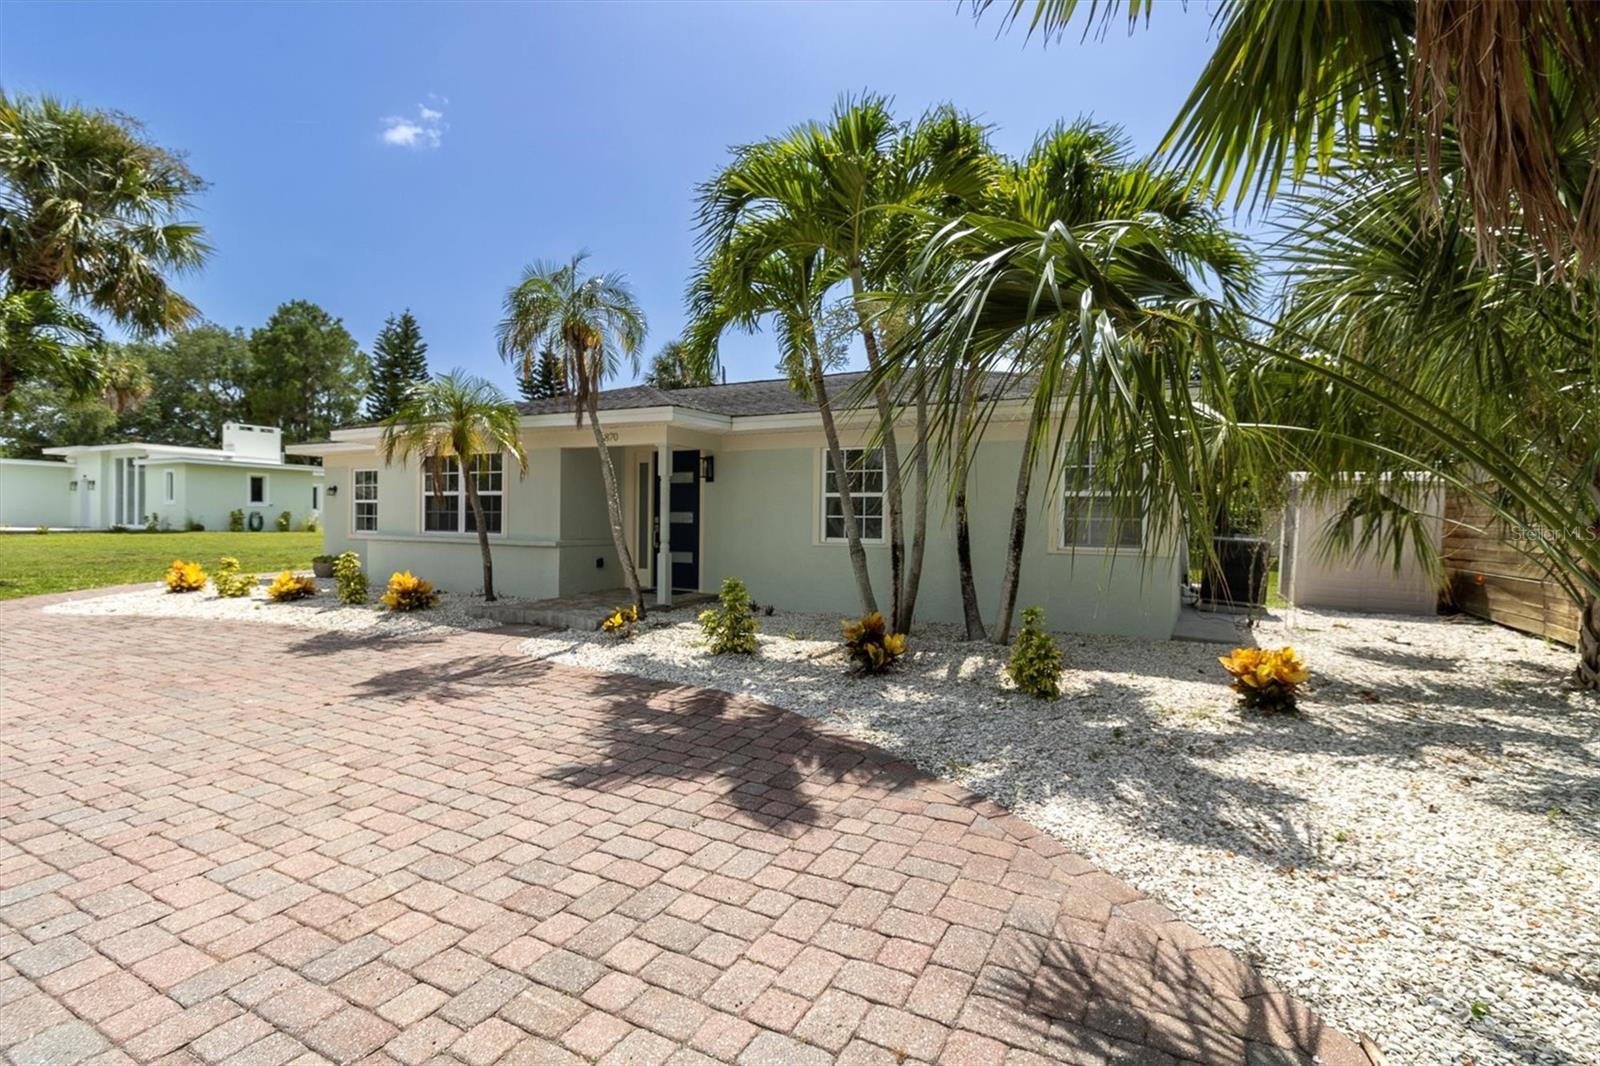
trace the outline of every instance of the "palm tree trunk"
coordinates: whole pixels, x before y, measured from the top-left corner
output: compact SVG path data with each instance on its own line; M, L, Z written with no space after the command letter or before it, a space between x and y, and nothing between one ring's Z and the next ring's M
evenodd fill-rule
M623 574L626 587L641 620L646 614L646 607L635 564L627 544L623 523L621 499L616 475L611 456L598 420L597 390L590 389L587 398L588 418L595 438L607 500L608 516L615 548ZM670 580L670 575L660 575L657 580ZM669 472L663 472L663 476L669 476Z
M849 555L864 615L878 611L867 562L854 509L853 495L850 490L848 471L827 392L822 364L813 349L810 359L810 376L813 393L821 415L828 452L838 481Z
M993 638L995 644L1008 645L1018 592L1023 550L1025 542L1028 505L1032 471L1037 456L1036 439L1046 406L1036 403L1024 438L1008 539L1006 563L1001 585L999 610Z
M472 470L473 463L462 459L461 466L461 475L464 482L469 506L473 515L482 560L484 597L485 602L495 602L497 598L494 589L492 555L480 499L476 487L476 477Z
M1578 660L1573 679L1577 686L1586 690L1600 690L1600 601L1592 591L1584 596L1579 618L1578 633Z
M916 375L916 450L914 461L917 501L913 519L913 529L910 559L906 573L901 605L902 616L897 622L897 631L909 634L912 629L926 546L929 487L928 408L924 373L919 360Z
M887 385L880 381L874 392L882 429L882 442L887 500L891 574L891 621L897 623L901 617L904 586L905 540L903 525L903 491L892 404ZM859 266L852 266L850 275L858 322L870 371L876 373L882 365L876 335L863 304L864 282Z
M971 458L967 436L976 399L976 378L968 367L967 378L963 383L960 438L952 458L954 469L954 504L956 520L956 542L959 577L967 640L978 641L986 639L987 635L975 586L967 495L968 476Z

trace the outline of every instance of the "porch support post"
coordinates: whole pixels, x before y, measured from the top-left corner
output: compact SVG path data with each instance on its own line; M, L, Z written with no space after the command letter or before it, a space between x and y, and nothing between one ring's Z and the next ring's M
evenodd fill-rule
M669 442L663 441L658 447L657 467L659 471L658 500L657 508L660 540L656 564L656 601L658 606L669 608L672 604L671 510L672 449Z

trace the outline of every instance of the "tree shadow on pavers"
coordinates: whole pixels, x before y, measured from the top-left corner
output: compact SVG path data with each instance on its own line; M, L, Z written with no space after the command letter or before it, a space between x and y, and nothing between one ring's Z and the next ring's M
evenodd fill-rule
M351 633L333 631L319 632L299 640L289 646L288 651L296 656L317 657L338 655L348 652L395 648L403 643L419 648L441 644L447 639L447 634L387 633L380 630Z
M598 705L604 720L589 731L588 742L597 749L593 761L574 762L548 771L546 777L571 786L604 792L631 785L685 795L706 790L731 810L712 812L738 824L790 837L837 820L819 801L820 794L836 784L892 792L913 782L920 775L907 764L891 762L865 742L824 734L800 716L718 690L652 682L625 675L594 675L597 681L590 695L605 697Z
M538 684L558 668L539 660L494 653L450 657L376 673L357 682L353 686L356 696L394 700L446 700L463 698L489 690L517 689ZM371 650L371 640L352 644L351 648ZM397 642L389 647L402 646Z
M1140 922L1112 916L1107 926L1064 915L1043 952L995 959L979 972L970 1000L991 1015L991 1024L1008 1016L1020 1030L1042 1034L1042 1054L1052 1060L1079 1061L1086 1056L1115 1062L1137 1057L1142 1049L1154 1049L1184 1060L1212 1064L1252 1062L1311 1066L1315 1056L1355 1062L1345 1056L1360 1049L1353 1039L1327 1026L1314 1012L1261 977L1249 964L1176 922Z

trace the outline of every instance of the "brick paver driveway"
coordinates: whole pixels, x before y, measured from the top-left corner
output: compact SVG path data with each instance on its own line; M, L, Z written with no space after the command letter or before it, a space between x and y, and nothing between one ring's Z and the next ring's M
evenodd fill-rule
M555 667L515 656L509 634L462 634L432 641L364 641L273 626L65 617L21 600L0 609L0 1050L15 1064L151 1060L270 1066L287 1062L754 1063L941 1061L954 1064L1197 1060L1209 1063L1367 1062L1359 1048L1157 905L980 798L797 717L725 695Z

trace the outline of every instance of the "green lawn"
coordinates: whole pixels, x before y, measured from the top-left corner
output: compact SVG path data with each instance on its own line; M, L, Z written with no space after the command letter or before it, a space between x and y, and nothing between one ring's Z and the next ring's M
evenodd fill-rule
M159 580L173 559L198 560L210 571L222 555L235 555L246 572L266 573L292 568L309 568L312 557L322 551L321 532L276 532L242 533L223 532L121 533L89 532L81 533L21 533L0 535L0 600L102 586Z

